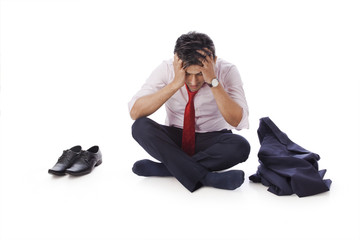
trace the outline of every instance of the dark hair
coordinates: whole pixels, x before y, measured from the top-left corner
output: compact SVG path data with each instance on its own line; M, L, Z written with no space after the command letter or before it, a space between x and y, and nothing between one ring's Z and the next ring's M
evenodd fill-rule
M193 31L182 35L177 39L174 51L183 62L183 68L186 68L191 65L195 65L204 66L201 62L206 56L203 55L197 52L197 50L202 50L204 51L213 58L215 57L215 47L213 42L208 35L202 33L198 33ZM211 51L206 52L205 48L209 49Z

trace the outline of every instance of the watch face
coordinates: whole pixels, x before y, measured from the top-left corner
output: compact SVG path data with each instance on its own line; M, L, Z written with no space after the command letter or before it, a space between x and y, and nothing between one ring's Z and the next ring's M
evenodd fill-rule
M219 83L220 82L216 79L213 79L211 84L212 84L213 87L217 87Z

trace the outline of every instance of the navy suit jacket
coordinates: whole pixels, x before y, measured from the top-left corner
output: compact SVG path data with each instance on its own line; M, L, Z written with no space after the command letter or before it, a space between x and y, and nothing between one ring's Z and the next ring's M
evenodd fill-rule
M290 195L294 193L301 197L309 196L327 191L330 189L331 181L330 179L323 180L326 170L318 171L318 161L320 156L305 149L290 140L285 133L281 132L279 128L273 123L269 117L260 118L260 124L257 132L261 146L258 155L260 165L256 173L250 176L249 179L254 182L257 182L269 187L267 190L277 195Z

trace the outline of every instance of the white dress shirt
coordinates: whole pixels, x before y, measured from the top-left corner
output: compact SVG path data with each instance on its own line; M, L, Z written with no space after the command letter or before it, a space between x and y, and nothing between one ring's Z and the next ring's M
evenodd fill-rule
M218 108L210 87L205 83L199 90L195 96L194 100L195 114L195 131L201 133L206 132L219 131L225 129L234 129L234 127L229 124L225 121ZM242 107L243 111L242 119L238 126L235 127L236 130L240 130L245 128L249 128L248 117L249 113L244 91L242 86L243 84L236 66L219 58L218 57L215 68L215 72L220 83L231 98L235 101ZM137 99L143 96L155 93L168 84L173 81L174 77L173 59L164 61L152 72L146 82L130 101L128 105L130 111ZM188 101L188 94L185 85L184 85L165 103L166 115L165 125L179 128L183 128L184 113L185 107Z

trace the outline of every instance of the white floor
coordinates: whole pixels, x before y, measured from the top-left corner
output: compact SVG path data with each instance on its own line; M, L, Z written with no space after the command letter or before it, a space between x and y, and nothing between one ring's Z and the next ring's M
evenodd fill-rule
M360 119L359 32L359 7L355 1L257 1L249 2L227 1L223 2L201 1L196 2L146 1L123 3L119 1L57 1L3 1L1 3L1 45L0 138L1 142L0 235L3 240L18 239L88 239L167 239L222 239L280 239L353 240L360 239L360 224L359 125ZM248 161L235 167L245 171L246 179L243 185L234 192L204 187L193 193L189 192L173 178L141 178L131 172L133 161L149 157L131 137L131 120L128 114L127 103L156 65L170 57L177 36L191 30L205 31L213 38L219 56L236 64L242 76L250 110L250 129L237 132L248 139L253 149ZM279 197L268 192L264 186L249 182L248 177L256 171L259 145L256 133L259 118L269 116L294 142L320 155L320 169L327 168L326 178L333 179L330 192L300 199L296 195ZM98 144L103 154L103 163L90 174L82 177L55 177L47 173L64 150L78 144L87 149ZM163 122L165 113L161 110L152 119ZM214 22L207 18L208 14L216 16Z

